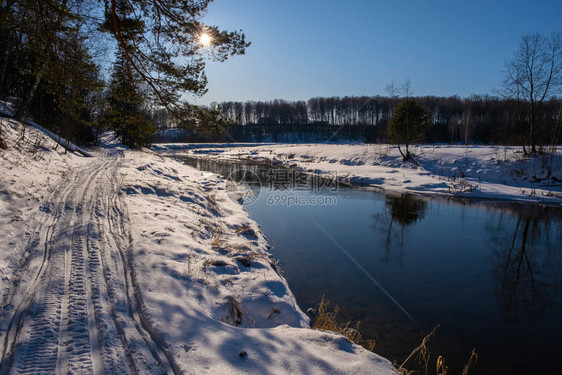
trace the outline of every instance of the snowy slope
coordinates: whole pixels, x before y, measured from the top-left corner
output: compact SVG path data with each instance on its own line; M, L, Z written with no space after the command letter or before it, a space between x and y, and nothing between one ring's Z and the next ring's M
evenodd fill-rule
M416 162L404 163L396 147L388 145L343 145L339 144L263 145L237 147L233 145L194 145L162 144L152 147L157 151L167 153L183 153L193 156L228 160L235 159L265 160L282 165L295 167L307 171L336 176L342 181L389 190L416 194L457 196L467 198L497 199L556 205L562 205L562 152L526 158L519 147L426 145L412 147Z
M0 288L3 308L0 312L0 349L2 373L187 373L191 374L296 373L319 374L330 373L395 374L389 362L336 334L310 330L309 324L268 252L268 244L258 226L227 194L224 181L153 153L125 150L110 134L106 134L101 148L91 150L92 159L67 153L35 129L25 128L13 120L1 119L2 132L10 148L0 151L0 226L4 235L0 237Z

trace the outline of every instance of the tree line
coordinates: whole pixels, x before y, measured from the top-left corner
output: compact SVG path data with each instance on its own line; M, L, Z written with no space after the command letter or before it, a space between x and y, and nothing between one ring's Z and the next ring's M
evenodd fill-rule
M253 141L330 141L347 140L376 143L388 142L388 123L397 107L405 98L394 96L348 96L346 97L320 97L312 98L307 101L291 101L281 100L214 103L213 108L220 108L221 114L236 123L226 130L233 139L240 142ZM521 104L521 100L485 95L474 95L467 98L426 96L411 98L429 110L431 124L425 133L425 142L431 142L474 144L523 144L530 118ZM562 142L562 99L554 97L544 102L536 119L537 144L553 146ZM228 140L228 136L223 135L223 140Z

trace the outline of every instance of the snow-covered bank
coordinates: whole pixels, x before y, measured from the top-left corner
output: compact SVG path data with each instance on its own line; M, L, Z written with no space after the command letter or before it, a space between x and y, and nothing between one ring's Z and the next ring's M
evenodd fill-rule
M227 196L224 182L215 175L201 173L181 164L157 156L128 152L125 157L123 172L133 236L135 240L135 260L138 274L152 276L140 279L146 305L151 317L161 317L152 321L154 325L172 347L178 362L200 370L194 372L225 373L240 372L269 373L369 373L391 368L377 357L333 334L316 332L301 328L308 327L308 318L300 311L284 279L279 276L267 250L267 243L258 227L241 207Z
M388 361L333 333L313 331L268 252L268 244L259 228L242 208L228 196L224 180L150 152L127 151L107 133L101 148L90 150L94 158L85 158L67 153L37 130L23 127L14 120L1 119L2 133L8 144L8 150L0 150L0 227L4 235L0 239L0 288L3 308L0 312L2 370L17 372L50 371L139 373L178 372L198 374L293 373L319 374L332 373L395 374Z
M181 153L193 156L225 160L242 159L273 162L280 165L294 167L311 172L333 175L346 182L400 192L430 195L449 195L467 198L495 199L554 205L562 205L562 152L525 158L519 147L487 146L467 146L427 145L412 147L416 162L404 163L396 147L388 145L342 145L338 144L264 145L233 147L187 144L161 144L152 146L155 151Z

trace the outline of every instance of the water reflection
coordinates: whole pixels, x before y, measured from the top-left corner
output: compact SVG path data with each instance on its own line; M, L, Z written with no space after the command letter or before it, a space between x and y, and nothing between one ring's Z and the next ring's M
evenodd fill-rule
M562 229L559 221L552 223L551 215L543 215L540 209L523 213L503 209L494 221L490 221L487 226L494 250L492 254L492 278L495 288L495 293L505 321L515 324L525 321L531 324L536 324L538 320L555 309L559 300L559 293L562 280L560 247L562 236ZM512 217L516 216L515 224Z
M385 263L389 262L392 248L398 248L399 250L397 257L400 264L402 265L404 249L404 242L405 228L410 225L423 220L427 206L427 201L421 198L408 194L398 194L387 191L385 202L386 211L373 215L375 222L375 229L378 228L385 230L386 234L385 236L384 253L383 259ZM399 246L395 246L395 242L399 242ZM398 227L394 224L398 224Z
M391 359L403 360L420 341L419 329L382 293L357 272L357 268L308 217L313 217L408 311L425 330L431 330L438 322L441 326L432 344L433 352L446 356L450 373L460 373L471 350L476 347L480 357L473 374L507 374L556 373L559 367L558 356L562 348L558 333L562 328L560 316L562 283L562 209L491 203L435 199L393 193L379 194L358 189L340 188L335 194L338 204L334 206L301 206L287 207L267 204L267 195L279 192L266 183L261 188L263 197L247 208L274 246L272 253L278 258L293 292L302 308L314 307L323 295L340 305L342 320L361 321L363 337L377 339L377 352ZM262 182L267 180L268 165L214 163L200 160L189 164L227 176L242 168L256 173ZM286 182L291 173L269 172L276 180ZM312 187L301 194L319 194Z
M385 204L389 209L393 221L397 221L401 227L407 226L423 219L425 215L425 211L427 206L427 201L409 194L394 195L391 193L387 193Z
M219 162L206 159L194 158L185 158L184 162L189 165L204 171L211 171L225 177L229 177L238 182L243 182L249 185L260 185L262 181L265 181L268 165L262 165L257 163L249 164L244 164L242 169L241 163L229 162Z
M336 175L332 175L328 174L324 175L307 173L303 171L277 166L273 166L267 162L259 163L249 163L242 161L233 161L229 162L221 161L216 161L205 159L187 157L183 159L185 163L200 170L209 171L222 175L229 182L238 185L239 189L233 188L239 194L245 187L251 191L246 196L259 196L259 189L265 189L272 191L307 191L315 193L333 193L337 192L340 184ZM239 199L240 203L249 203L244 200ZM226 186L232 188L231 184Z

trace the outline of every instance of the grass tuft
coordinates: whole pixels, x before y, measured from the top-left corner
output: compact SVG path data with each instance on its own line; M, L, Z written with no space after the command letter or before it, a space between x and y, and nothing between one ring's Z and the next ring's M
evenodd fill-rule
M428 374L430 358L431 354L428 348L428 343L434 335L439 325L437 325L429 334L424 337L421 344L413 350L403 363L398 367L396 362L393 363L400 375L406 375L421 374L421 371L417 371L409 370L405 368L406 363L417 355L418 362L425 375ZM443 356L439 355L436 362L436 375L446 375L448 370ZM470 368L476 363L478 356L475 351L475 349L473 349L472 354L460 375L467 375Z
M243 315L244 315L241 304L237 297L233 296L229 296L230 308L226 317L225 321L238 327L242 322Z
M339 306L336 305L332 311L328 311L329 301L323 296L318 309L318 315L311 329L320 330L324 330L336 332L342 335L351 342L362 345L372 352L376 344L375 340L363 340L363 339L358 329L360 322L358 322L352 326L350 322L340 324L336 321L336 317L339 311Z
M462 372L461 371L461 375L468 375L469 370L471 367L472 366L476 364L478 357L478 356L475 351L475 349L474 348L469 359Z
M418 356L418 361L423 368L425 368L425 372L427 375L427 371L429 363L430 353L427 344L434 335L439 325L437 325L429 334L424 337L421 344L412 351L412 352L397 369L399 373L404 375L413 373L410 371L406 370L405 366L407 362L417 354Z

